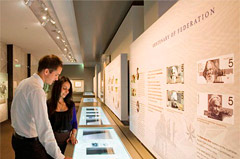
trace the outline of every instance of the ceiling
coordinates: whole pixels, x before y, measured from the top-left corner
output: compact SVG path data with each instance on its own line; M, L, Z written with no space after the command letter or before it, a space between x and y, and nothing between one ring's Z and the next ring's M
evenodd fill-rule
M81 54L84 61L86 61L85 65L92 65L95 61L99 61L101 54L103 54L116 32L128 11L131 6L132 1L74 1L74 7L76 18L81 48Z
M71 46L74 55L78 63L84 63L84 67L92 67L99 62L101 56L107 48L131 6L132 1L128 0L120 1L113 0L109 1L91 0L92 1L86 0L87 1L77 0L72 1L70 0L51 0L53 8L63 29L68 41ZM21 48L25 51L34 55L38 59L47 54L55 54L61 57L66 65L70 63L62 55L62 53L53 39L49 35L47 31L41 25L29 7L24 4L24 0L0 0L1 11L0 13L1 23L0 41L9 44L13 44Z

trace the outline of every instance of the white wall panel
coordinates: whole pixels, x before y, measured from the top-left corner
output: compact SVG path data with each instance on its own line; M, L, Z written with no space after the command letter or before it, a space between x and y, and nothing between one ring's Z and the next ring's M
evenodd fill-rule
M164 159L184 159L203 158L212 159L217 158L221 159L240 158L240 88L240 73L239 68L240 64L239 39L240 20L235 20L240 18L239 1L198 1L179 1L147 30L131 45L130 60L130 129L141 141L157 158ZM204 77L205 71L209 76Z

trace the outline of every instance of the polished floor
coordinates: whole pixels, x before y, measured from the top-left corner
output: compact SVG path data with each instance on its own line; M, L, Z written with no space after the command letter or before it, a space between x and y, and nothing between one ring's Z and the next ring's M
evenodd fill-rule
M77 116L78 120L81 114L81 108L84 106L101 106L105 113L108 119L111 123L111 125L117 133L121 140L124 145L133 159L154 159L155 157L151 155L151 154L141 143L133 134L129 129L129 126L125 123L124 125L112 112L112 111L99 100L96 101L98 102L92 102L84 103L82 99L80 104L76 102L77 109L78 111ZM9 120L0 124L0 159L14 159L14 152L11 145L11 138L13 130L10 120ZM72 156L74 148L73 146L69 145L68 146L65 153L65 154L69 156Z
M14 159L15 157L14 152L11 145L11 139L13 131L13 127L12 129L10 120L7 120L0 124L0 159Z

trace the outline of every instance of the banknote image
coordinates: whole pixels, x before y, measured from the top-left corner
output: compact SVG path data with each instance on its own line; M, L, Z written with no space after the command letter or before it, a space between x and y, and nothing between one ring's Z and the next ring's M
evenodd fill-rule
M232 124L233 124L234 120L233 112L234 110L234 96L230 95L215 94L207 93L201 93L199 94L198 95L198 115L201 116L205 118L209 118L221 121L225 123Z
M167 90L167 107L169 107L183 111L184 111L184 91L177 91L171 90Z
M178 65L167 67L167 84L171 84L182 83L183 85L184 81L184 64L180 64L182 65Z
M229 54L231 55L226 55L218 57L211 59L203 60L198 62L198 69L197 80L199 84L212 83L233 83L234 81L234 72L233 74L234 66L234 59L233 54Z

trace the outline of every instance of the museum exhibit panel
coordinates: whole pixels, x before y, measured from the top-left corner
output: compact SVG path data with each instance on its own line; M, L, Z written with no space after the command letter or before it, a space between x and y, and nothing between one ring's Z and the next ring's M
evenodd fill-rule
M130 61L130 129L143 144L159 159L200 159L204 158L209 159L240 159L240 105L239 100L240 96L240 80L239 68L240 64L239 41L240 21L235 19L239 19L239 2L235 1L191 1L191 3L184 1L179 1L171 8L135 41L131 44Z
M96 89L97 91L96 86L97 86L96 81L96 77L94 75L93 80L93 93L96 94Z
M92 107L87 107L83 106L81 110L81 115L79 120L79 122L80 120L79 125L110 125L110 123L107 118L101 107L96 107L90 106Z
M8 119L8 74L6 73L0 73L0 123Z
M128 92L127 83L127 54L121 54L113 60L110 64L106 66L105 71L105 103L119 119L123 121L127 121L128 119L128 109L127 104L128 106L127 100L128 102L127 90Z
M78 144L74 147L73 158L74 159L80 158L89 159L97 159L95 158L102 159L118 158L121 159L131 159L131 158L128 152L125 148L114 129L109 127L105 128L100 128L94 127L96 128L80 128L79 127L77 136Z
M101 86L102 88L101 76L101 72L99 72L98 75L98 97L102 102L103 100L102 101L103 95L102 89Z
M84 80L71 80L72 85L73 93L79 93L84 92Z

